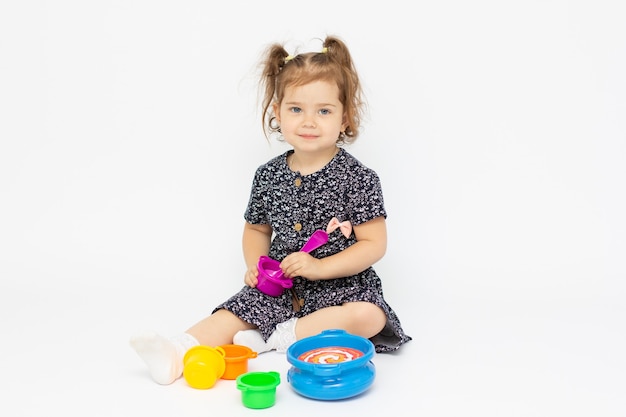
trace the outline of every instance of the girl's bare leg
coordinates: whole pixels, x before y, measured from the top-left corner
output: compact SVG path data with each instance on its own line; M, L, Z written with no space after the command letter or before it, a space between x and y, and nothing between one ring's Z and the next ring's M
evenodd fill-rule
M357 335L366 338L372 337L379 333L384 327L387 319L382 309L372 303L364 302L351 302L339 306L335 306L324 308L299 319L295 331L297 340L318 334L324 330L331 329L341 329L351 334Z
M241 330L251 329L256 327L239 318L229 311L222 309L207 317L197 323L188 329L186 333L194 337L201 345L210 346L217 346L232 343L234 334Z
M386 323L386 317L382 309L372 303L364 302L353 302L338 306L334 306L321 309L304 317L297 319L293 318L283 323L279 324L274 332L266 342L257 330L241 331L234 335L234 343L244 345L259 353L266 352L272 350L284 351L294 342L305 337L312 336L329 329L340 329L352 334L367 338L371 337L379 333L384 327Z

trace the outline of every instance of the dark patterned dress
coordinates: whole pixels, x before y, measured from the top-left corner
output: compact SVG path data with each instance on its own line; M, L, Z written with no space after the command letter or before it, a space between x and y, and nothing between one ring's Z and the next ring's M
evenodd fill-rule
M244 217L250 224L269 224L274 232L269 253L270 257L280 261L293 252L299 251L316 229L325 230L331 219L335 218L342 222L347 220L355 226L381 216L386 217L380 180L376 173L362 164L344 149L340 148L334 158L321 170L306 176L290 170L286 159L293 151L289 150L259 167L255 173L248 205ZM403 330L396 314L384 299L381 281L373 268L369 268L353 276L327 280L310 281L302 277L294 277L292 290L285 290L280 297L269 296L256 289L245 286L237 293L214 310L226 309L247 322L257 326L266 341L277 325L293 317L302 317L326 307L361 301L373 303L383 309L387 317L387 324L379 334L371 338L377 352L392 352L411 339ZM330 233L328 242L310 254L318 259L338 253L356 242L354 232L347 239L338 228Z

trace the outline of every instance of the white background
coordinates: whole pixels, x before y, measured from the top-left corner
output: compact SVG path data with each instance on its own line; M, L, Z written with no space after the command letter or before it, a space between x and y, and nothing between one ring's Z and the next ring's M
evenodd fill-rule
M252 175L257 166L286 148L262 136L256 86L259 55L270 42L284 42L290 52L318 51L326 33L346 40L361 76L370 108L360 139L347 149L381 175L388 213L389 246L386 257L376 265L388 300L413 339L400 353L379 359L377 389L360 400L331 404L344 415L362 415L378 405L395 414L504 416L623 415L626 271L626 14L621 1L321 1L38 1L0 4L0 247L1 379L3 415L48 415L78 407L87 415L205 415L213 409L234 415L247 410L212 397L209 406L186 386L160 387L150 381L127 340L134 331L148 326L166 335L185 330L242 285L241 230ZM285 382L274 412L313 412L308 402L289 392ZM270 353L257 359L273 364L283 364L284 358Z

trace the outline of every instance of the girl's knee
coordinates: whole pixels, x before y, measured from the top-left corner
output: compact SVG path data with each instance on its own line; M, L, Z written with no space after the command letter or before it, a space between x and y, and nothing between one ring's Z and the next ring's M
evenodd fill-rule
M364 334L365 333L371 334L372 337L383 329L387 320L385 313L380 307L372 303L366 302L356 302L354 303L349 303L349 307L352 311L352 316L358 327L362 329Z

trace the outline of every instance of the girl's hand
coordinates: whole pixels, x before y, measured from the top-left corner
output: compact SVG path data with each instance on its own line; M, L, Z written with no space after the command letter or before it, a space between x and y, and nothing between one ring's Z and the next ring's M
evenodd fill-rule
M387 240L385 218L382 216L352 227L356 238L356 243L333 255L318 259L305 252L295 252L290 254L281 262L280 266L286 277L291 278L299 276L312 281L332 279L351 276L360 273L381 259L385 252Z
M256 265L254 265L247 270L244 276L244 283L248 286L252 288L255 288L258 283L258 270Z
M267 255L269 251L271 236L273 232L270 226L266 224L251 224L246 222L244 226L244 230L242 239L242 243L245 262L248 268L244 275L244 283L251 288L255 288L258 283L258 271L257 264L261 255Z
M282 271L287 278L292 278L297 276L301 276L311 280L318 279L321 275L320 273L321 261L318 259L305 252L294 252L285 257L280 264L280 267Z

